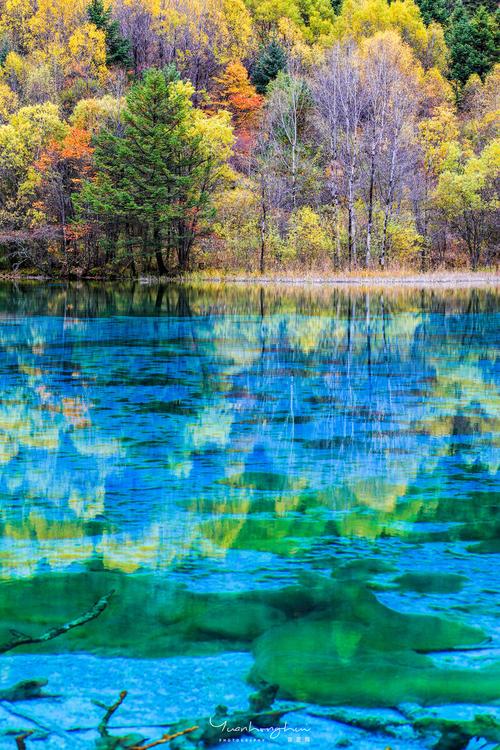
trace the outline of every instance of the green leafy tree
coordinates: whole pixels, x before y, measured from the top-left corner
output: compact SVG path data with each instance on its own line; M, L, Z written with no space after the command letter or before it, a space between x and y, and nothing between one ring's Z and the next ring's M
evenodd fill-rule
M500 138L488 144L479 156L473 155L465 163L461 171L447 170L441 174L433 197L434 205L442 214L451 230L467 249L472 269L476 269L483 260L492 263L499 241L498 212L499 208Z
M187 268L191 248L201 223L211 212L211 196L223 174L232 143L232 133L229 113L222 113L210 118L194 108L191 99L194 91L191 84L176 79L170 72L152 69L145 73L143 81L134 85L127 96L122 133L104 128L96 139L95 158L96 177L85 185L80 202L80 212L86 205L96 215L126 228L133 224L143 238L145 248L152 248L160 276L167 273L163 252L165 245L176 252L180 270Z
M274 39L267 47L263 48L257 61L252 76L252 80L259 94L265 94L268 84L276 78L279 72L286 68L286 55L282 48Z
M130 49L130 42L125 38L121 34L118 22L112 19L112 12L111 7L105 8L102 0L92 0L87 9L87 15L90 21L99 29L104 31L106 39L106 61L107 65L119 65L126 67L131 64Z

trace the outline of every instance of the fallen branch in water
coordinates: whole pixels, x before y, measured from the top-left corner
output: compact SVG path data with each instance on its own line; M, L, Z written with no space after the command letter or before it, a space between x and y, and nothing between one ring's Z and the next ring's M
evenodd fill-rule
M106 712L98 727L99 737L96 744L96 750L148 750L186 736L186 744L181 746L194 750L216 745L229 740L239 739L244 734L252 734L253 730L266 729L279 726L282 717L291 712L304 710L305 706L301 705L288 706L277 709L271 708L279 688L275 685L263 684L260 689L249 697L249 710L231 712L224 706L218 706L212 716L196 719L192 726L186 727L187 721L178 722L171 726L170 733L165 733L160 739L149 741L139 735L118 736L109 734L108 725L110 719L123 702L127 695L127 691L122 691L117 701L109 707L97 701L92 701ZM181 748L176 742L175 747Z
M278 709L273 709L272 705L278 692L278 685L263 684L258 691L249 696L249 706L248 710L229 712L226 706L217 706L212 716L195 719L196 726L185 728L187 721L179 722L172 727L173 734L164 736L161 741L145 745L139 743L130 750L145 750L186 735L186 739L179 744L175 743L176 749L200 750L233 740L242 741L242 735L248 735L253 736L254 731L263 730L278 727L283 716L291 712L305 710L303 705L286 706Z
M325 710L309 709L306 712L308 715L333 721L369 732L373 732L382 733L395 738L402 726L411 726L410 719L388 718L384 717L380 718L374 715L365 716L352 714L348 710L338 709L329 709Z
M26 744L25 740L35 732L32 729L21 734L16 736L15 738L17 750L26 750Z
M114 590L102 597L89 610L73 620L59 626L54 627L44 633L40 636L30 636L15 630L10 630L13 639L0 647L0 655L20 646L42 643L49 641L65 633L74 628L79 627L99 617L106 608L114 594Z
M110 720L119 707L120 707L127 696L127 690L121 691L118 699L110 707L96 700L91 701L96 705L105 710L103 718L99 724L97 729L99 736L96 742L96 750L131 750L131 748L145 741L144 737L136 733L123 736L111 735L108 730L108 725Z
M100 702L94 701L95 705L105 709L106 712L98 727L98 731L101 736L105 736L108 732L107 727L110 720L113 715L123 702L127 695L127 691L123 690L120 694L118 699L115 703L110 706L106 706Z
M150 743L145 745L138 745L134 746L129 750L149 750L149 749L171 741L177 738L195 731L200 727L194 726L189 728L179 731L173 734L165 734L161 738Z

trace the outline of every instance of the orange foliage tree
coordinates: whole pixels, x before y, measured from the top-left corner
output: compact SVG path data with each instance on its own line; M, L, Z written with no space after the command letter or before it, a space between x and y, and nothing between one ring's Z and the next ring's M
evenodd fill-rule
M234 130L236 137L235 152L245 156L250 152L253 145L261 111L264 101L264 97L260 96L251 82L246 67L239 61L233 61L227 65L222 75L216 79L217 89L217 105L231 112Z
M91 135L88 130L72 126L61 141L51 141L35 163L34 168L37 175L37 199L34 205L37 211L36 219L38 223L44 223L56 228L60 238L59 251L65 256L78 251L83 242L84 246L91 233L91 227L77 222L73 201L74 194L79 192L82 182L91 175L93 149L91 145ZM65 261L69 267L70 263L69 258Z

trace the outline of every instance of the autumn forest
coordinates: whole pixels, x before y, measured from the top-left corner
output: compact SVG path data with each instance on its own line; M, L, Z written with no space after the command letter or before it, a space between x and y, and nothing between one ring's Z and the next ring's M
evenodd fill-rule
M498 264L500 143L499 134L499 14L488 0L188 0L0 0L0 273L92 278L165 277L196 270L206 273L327 273L338 271L409 269L413 271L487 268Z

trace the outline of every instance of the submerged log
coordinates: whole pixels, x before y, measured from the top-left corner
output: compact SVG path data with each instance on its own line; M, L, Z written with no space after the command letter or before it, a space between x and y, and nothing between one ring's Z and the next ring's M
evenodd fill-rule
M31 636L15 630L10 631L12 637L10 641L0 646L0 655L20 646L43 643L49 641L62 635L74 628L82 626L98 617L107 607L115 591L111 591L107 595L103 596L87 611L70 621L61 625L52 628L39 636Z

